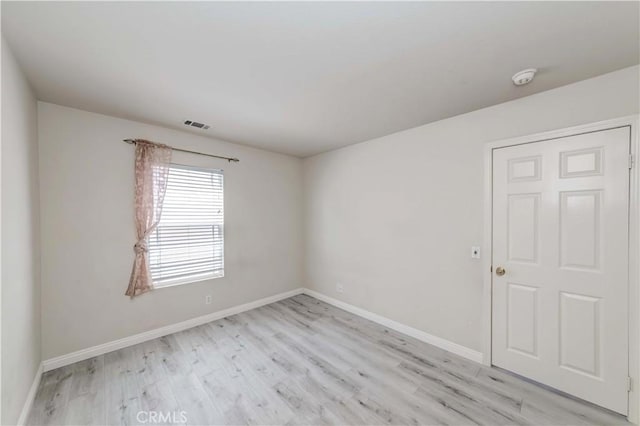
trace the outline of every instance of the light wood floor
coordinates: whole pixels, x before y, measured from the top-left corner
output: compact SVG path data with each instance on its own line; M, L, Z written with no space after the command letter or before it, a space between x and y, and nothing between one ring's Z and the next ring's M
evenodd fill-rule
M494 368L487 368L408 337L304 295L300 295L280 302L45 373L28 420L28 424L149 424L148 412L162 413L164 423L181 422L183 410L188 424L341 424L445 425L487 424L608 425L626 423L622 417L589 404L560 395Z

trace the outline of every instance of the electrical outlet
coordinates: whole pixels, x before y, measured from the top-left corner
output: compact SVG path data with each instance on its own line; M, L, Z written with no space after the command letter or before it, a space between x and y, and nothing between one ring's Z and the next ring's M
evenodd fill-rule
M476 259L480 259L480 247L478 246L472 246L471 249L471 258Z
M205 304L211 304L212 300L212 296L210 295L206 295L205 298Z
M336 290L338 293L342 293L344 292L344 288L342 284L338 282L336 285Z

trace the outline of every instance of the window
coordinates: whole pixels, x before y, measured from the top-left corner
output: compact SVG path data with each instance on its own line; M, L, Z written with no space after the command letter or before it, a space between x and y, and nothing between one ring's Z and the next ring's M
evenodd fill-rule
M156 287L162 287L220 277L224 276L224 211L223 174L221 170L204 169L172 164L170 168L160 223L149 239L149 248L150 268L153 282Z

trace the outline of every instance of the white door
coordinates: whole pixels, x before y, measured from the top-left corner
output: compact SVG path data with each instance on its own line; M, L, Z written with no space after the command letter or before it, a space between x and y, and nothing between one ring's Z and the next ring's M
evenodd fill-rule
M493 216L492 363L498 366L620 413L627 415L628 337L628 224L630 127L623 127L493 150Z

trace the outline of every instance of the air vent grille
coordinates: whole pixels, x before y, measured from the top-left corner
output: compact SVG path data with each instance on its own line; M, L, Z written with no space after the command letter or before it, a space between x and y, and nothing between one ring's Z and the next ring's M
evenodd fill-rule
M209 129L210 127L209 125L201 123L196 121L190 120L185 120L184 123L184 125L192 127L194 127L205 130Z

